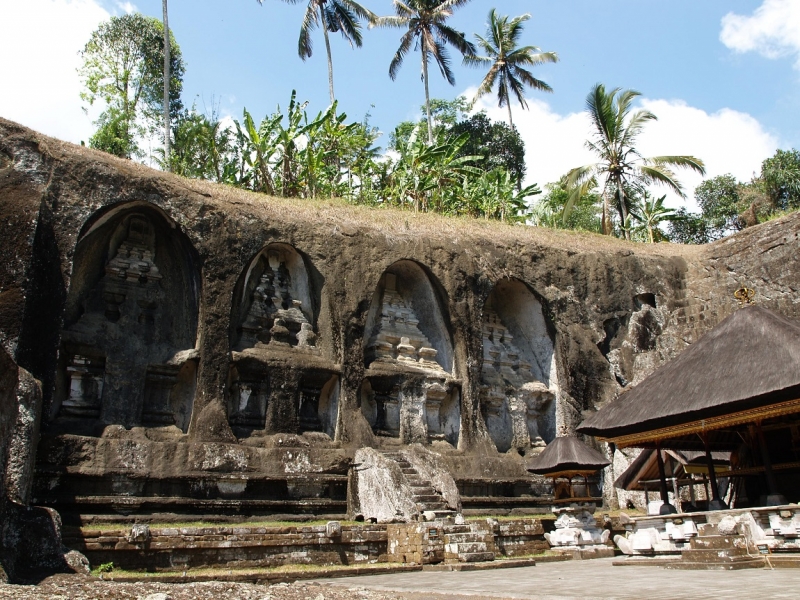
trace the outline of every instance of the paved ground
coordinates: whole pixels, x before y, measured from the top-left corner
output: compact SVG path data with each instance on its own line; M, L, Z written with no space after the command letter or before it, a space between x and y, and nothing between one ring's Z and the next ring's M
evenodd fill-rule
M465 572L414 572L316 581L331 586L406 593L437 592L444 594L500 598L525 598L541 600L671 600L682 598L695 600L733 598L775 599L800 597L800 569L749 569L737 571L692 571L665 569L657 567L612 566L610 558L595 560L542 563L534 567L515 568Z

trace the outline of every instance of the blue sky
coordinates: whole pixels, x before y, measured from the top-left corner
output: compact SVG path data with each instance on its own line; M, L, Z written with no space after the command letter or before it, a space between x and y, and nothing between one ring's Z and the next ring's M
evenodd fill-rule
M566 0L559 2L532 0L474 0L456 12L450 23L470 36L484 32L487 14L492 7L512 16L530 12L523 42L559 53L560 63L536 68L536 75L554 87L554 94L530 93L531 110L523 114L517 105L513 115L527 145L529 179L544 185L571 167L591 162L582 145L588 128L582 113L586 94L596 81L611 87L635 88L643 93L642 104L660 117L641 140L646 154L692 153L707 161L710 175L731 172L746 180L777 147L800 147L800 0ZM297 39L304 6L268 0L261 6L254 0L170 0L170 24L187 61L183 102L204 108L216 103L221 114L240 118L244 106L258 119L286 104L293 88L315 113L328 105L326 61L322 32L316 31L314 55L304 63L297 55ZM114 1L107 0L0 0L0 53L21 58L0 64L4 93L0 94L0 115L76 143L92 134L91 118L80 111L77 53L101 19L133 9L160 18L161 0ZM371 122L387 134L401 120L415 118L424 99L418 53L409 55L395 82L388 77L388 66L399 41L400 30L365 30L363 48L352 50L341 37L332 37L336 93L341 109L356 121L371 113ZM453 53L456 87L449 86L436 70L431 73L431 96L450 99L474 90L484 73L463 67ZM378 14L392 14L390 0L363 0L363 4ZM506 116L488 98L482 105L498 121ZM687 190L700 181L686 177Z

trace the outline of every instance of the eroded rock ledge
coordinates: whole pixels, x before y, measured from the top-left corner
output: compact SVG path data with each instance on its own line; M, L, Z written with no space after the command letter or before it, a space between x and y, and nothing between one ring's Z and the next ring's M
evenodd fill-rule
M0 119L0 341L17 363L41 382L42 406L25 408L28 414L42 414L35 470L19 480L33 480L33 501L70 513L115 511L344 513L348 472L357 449L370 448L389 453L422 443L457 483L465 507L526 506L547 502L547 485L525 473L524 460L558 435L572 432L586 410L593 410L637 382L737 307L730 294L743 283L756 289L764 306L800 319L798 251L800 214L755 227L707 247L632 244L600 236L373 209L319 201L279 199L166 174L40 135ZM28 448L37 447L36 435L26 434Z

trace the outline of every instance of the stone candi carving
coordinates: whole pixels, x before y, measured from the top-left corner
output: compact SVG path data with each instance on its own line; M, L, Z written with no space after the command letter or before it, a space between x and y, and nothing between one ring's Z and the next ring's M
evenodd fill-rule
M371 369L386 370L396 375L372 379L371 385L362 398L362 411L376 434L389 437L400 437L404 443L426 442L436 440L445 440L453 444L457 443L459 420L458 393L448 380L449 376L437 360L438 352L419 326L420 320L411 306L398 290L397 274L386 273L380 311L375 328L367 343L367 356Z
M522 357L520 351L513 343L513 336L494 311L487 309L483 322L483 359L481 397L482 408L489 432L501 452L510 449L526 450L532 448L542 449L546 445L539 432L539 421L554 398L554 394L544 383L537 381L531 370L531 364Z
M131 214L120 223L109 244L110 259L104 266L103 275L83 300L81 316L62 332L64 364L63 393L60 411L61 416L127 425L176 425L187 428L194 386L194 375L197 353L195 349L181 350L175 346L184 334L176 332L176 322L181 321L179 313L185 304L168 296L162 271L156 263L156 228L150 218L142 214ZM138 378L130 378L133 373L141 374Z
M367 346L368 357L375 361L387 363L400 362L442 372L442 368L436 360L437 350L431 347L430 340L419 330L419 320L413 310L398 292L396 275L387 272L385 276L385 285L378 327Z
M302 301L292 296L291 285L291 274L278 252L270 252L265 268L252 294L250 308L241 326L240 347L244 348L269 345L298 348L314 352L317 337L311 324L302 310Z

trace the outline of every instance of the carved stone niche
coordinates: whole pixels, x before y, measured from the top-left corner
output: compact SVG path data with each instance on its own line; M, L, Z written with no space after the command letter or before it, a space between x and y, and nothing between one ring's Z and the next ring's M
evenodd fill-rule
M460 394L457 381L452 378L452 345L439 299L428 275L419 265L410 261L401 261L391 266L383 276L371 304L364 343L367 369L361 392L361 412L378 437L399 438L402 443L444 441L457 446L460 427Z
M539 301L523 282L506 279L499 282L487 300L483 310L482 328L483 348L483 363L481 373L480 401L481 411L490 437L500 453L513 450L522 454L541 451L555 435L555 400L558 391L553 340Z
M371 377L363 382L360 397L360 410L376 436L383 438L395 438L406 444L444 441L457 447L460 428L460 393L458 387L443 379L409 375L403 376Z
M228 407L229 421L235 434L240 438L255 437L280 433L302 434L308 432L321 432L335 439L339 405L339 378L337 374L317 368L297 370L268 365L252 359L239 361L231 370Z
M59 372L50 418L67 432L96 434L107 424L167 426L175 426L185 432L188 428L194 396L198 355L195 349L199 281L195 267L196 256L188 241L162 213L142 202L132 208L125 206L114 208L92 217L76 247L71 284L66 303Z
M271 244L252 260L237 290L238 301L234 306L233 322L236 326L232 342L234 350L241 351L252 348L280 351L291 349L313 354L319 353L316 347L317 336L314 326L315 317L306 265L297 250L285 244Z
M229 420L236 435L240 437L262 436L280 433L295 434L318 432L335 438L338 415L338 367L320 353L317 347L316 310L311 287L311 268L296 249L286 244L274 243L267 246L252 259L237 283L232 310L231 342L233 363L229 389Z

